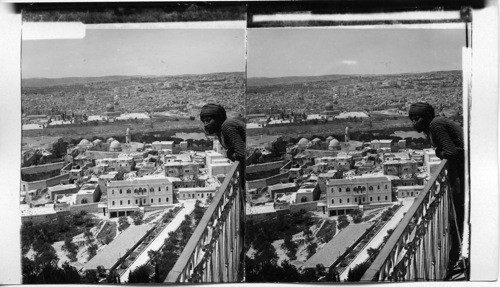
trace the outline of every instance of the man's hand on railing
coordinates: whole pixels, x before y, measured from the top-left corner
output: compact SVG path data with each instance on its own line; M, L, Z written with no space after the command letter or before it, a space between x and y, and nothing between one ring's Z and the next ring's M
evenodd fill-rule
M256 162L260 158L262 154L260 150L259 149L255 149L252 154L248 157L247 156L246 162L246 166L248 166Z

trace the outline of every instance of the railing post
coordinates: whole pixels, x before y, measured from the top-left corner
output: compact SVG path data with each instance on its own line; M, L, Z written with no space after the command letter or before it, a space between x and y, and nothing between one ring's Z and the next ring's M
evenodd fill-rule
M444 280L449 257L450 245L450 229L449 214L450 200L449 196L450 190L447 176L447 161L443 160L439 166L437 172L431 176L424 189L407 212L378 255L362 277L361 281L386 281L419 280Z
M238 278L238 268L241 258L239 258L243 245L239 244L242 235L242 231L239 227L240 215L240 202L241 194L240 185L239 162L235 162L232 166L230 170L199 223L174 266L167 276L165 283L172 283L182 282L203 283L235 282Z

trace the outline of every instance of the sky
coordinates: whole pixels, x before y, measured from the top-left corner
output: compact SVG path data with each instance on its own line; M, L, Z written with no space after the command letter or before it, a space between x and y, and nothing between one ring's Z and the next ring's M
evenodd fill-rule
M383 74L412 73L447 70L460 70L462 66L461 62L462 48L465 44L465 29L368 29L310 28L279 28L275 29L248 29L247 72L248 77L314 76L336 74Z
M137 30L127 29L87 29L84 39L34 40L22 40L22 78L31 78L91 77L117 75L150 75L161 76L166 75L199 74L222 72L245 72L245 29L141 29Z

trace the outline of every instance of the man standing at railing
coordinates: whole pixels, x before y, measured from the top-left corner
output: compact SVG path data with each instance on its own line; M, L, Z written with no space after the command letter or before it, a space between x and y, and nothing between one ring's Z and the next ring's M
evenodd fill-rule
M204 125L205 132L208 134L215 134L222 146L227 152L227 158L233 161L239 161L244 164L245 158L245 144L246 138L245 125L242 121L235 119L228 119L225 110L222 106L215 104L207 104L202 107L200 114L200 118Z
M464 164L465 160L464 149L463 130L461 126L447 118L435 116L434 108L430 104L422 102L411 104L409 112L409 117L412 122L415 129L419 132L424 132L431 143L436 149L436 156L442 159L447 159L448 163L448 175L449 183L452 188L453 203L455 207L456 219L459 231L458 232L460 237L463 231L464 211L464 185L465 171ZM454 224L451 228L452 232L456 230Z

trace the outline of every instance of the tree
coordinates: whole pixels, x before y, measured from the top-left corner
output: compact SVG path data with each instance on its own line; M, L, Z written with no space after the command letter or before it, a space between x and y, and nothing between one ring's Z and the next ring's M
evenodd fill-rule
M128 218L124 216L123 216L118 219L118 230L121 231L122 231L129 227L130 225L128 221Z
M348 226L350 223L346 215L340 215L338 218L338 228L341 229L342 229Z
M132 214L131 218L132 217L134 224L135 225L141 225L143 223L144 213L138 210L137 210Z
M307 258L309 258L316 253L317 245L317 243L315 242L310 242L307 246L307 251L308 253Z
M98 247L96 244L91 244L88 248L88 260L89 260L94 257L97 253Z
M362 211L358 209L354 210L350 215L352 218L354 223L358 223L362 222L363 218L363 211Z
M369 267L370 266L370 262L366 261L362 263L357 265L351 270L349 270L348 275L347 281L350 282L357 282L361 279L365 272Z
M151 273L150 267L146 264L145 264L138 267L134 270L129 273L128 282L129 283L149 283L150 281L150 271Z

